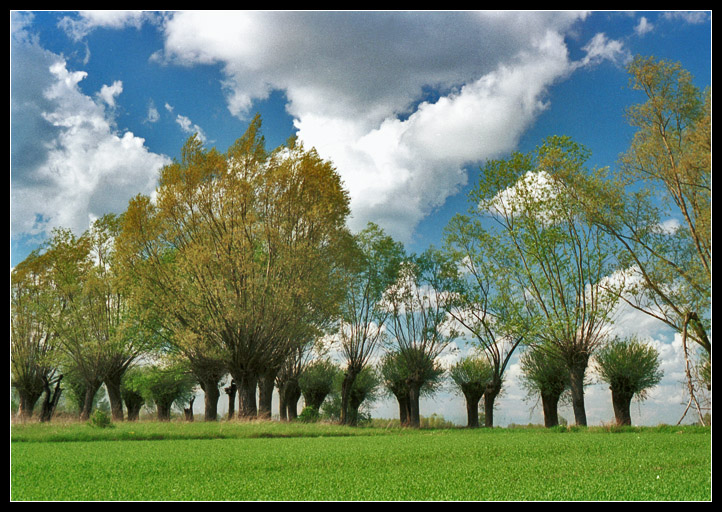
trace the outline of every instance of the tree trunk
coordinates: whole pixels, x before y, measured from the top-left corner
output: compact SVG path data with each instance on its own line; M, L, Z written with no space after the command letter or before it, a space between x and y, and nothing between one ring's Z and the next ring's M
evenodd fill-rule
M467 412L467 428L479 428L479 417L478 410L479 402L484 394L472 393L465 393L466 404Z
M21 389L17 389L19 396L20 403L19 404L18 415L23 421L30 420L32 417L34 407L42 394L42 392L32 392Z
M102 383L99 381L89 383L85 382L85 391L84 395L83 404L80 413L80 420L85 421L89 420L92 411L93 403L95 396Z
M211 382L200 382L202 390L204 391L204 421L217 421L217 414L218 402L220 398L220 391L218 385L218 381L211 379Z
M275 371L270 371L259 378L258 386L259 390L258 409L258 417L262 419L272 419L272 400L275 383Z
M408 393L409 410L408 425L412 428L420 428L420 390L423 383L414 381L409 381L408 383L409 395Z
M399 406L399 417L401 426L408 426L409 420L409 403L408 394L404 393L399 393L395 395Z
M299 386L296 380L294 383L290 385L288 390L286 394L286 400L287 416L289 421L297 420L298 414L298 402L302 394Z
M41 412L40 421L43 422L49 422L53 416L62 392L60 385L63 375L60 375L55 381L55 388L52 393L50 389L50 381L44 378L45 396Z
M225 391L229 398L228 419L233 419L235 414L235 399L237 391L237 386L235 380L232 380L230 386L226 387Z
M559 424L558 419L558 402L561 395L556 393L541 394L544 422L545 427L549 428L557 426Z
M587 426L587 421L585 409L584 394L584 380L586 368L586 360L583 364L579 363L570 367L570 383L572 399L572 406L574 413L576 426Z
M623 390L616 390L611 387L612 395L612 399L614 412L617 425L624 426L631 425L631 420L630 407L633 394L630 393Z
M283 384L279 389L279 420L283 422L288 421L287 407L286 396L286 391L287 385Z
M345 424L350 424L351 419L349 416L349 403L350 393L358 373L353 368L349 367L346 372L342 384L342 389L340 419L340 424L347 425Z
M157 413L157 417L158 421L166 422L170 420L170 413L172 402L170 403L156 403Z
M123 404L121 390L122 373L118 374L115 374L106 378L104 382L105 382L111 409L112 421L123 421L124 419Z
M239 408L238 415L239 419L256 419L258 412L256 398L256 393L258 380L257 377L248 373L244 373L240 377L236 379L238 387L238 395Z
M484 403L485 427L489 428L493 427L494 421L493 417L494 415L494 404L495 400L499 393L501 388L500 384L488 384L483 395Z
M138 401L134 401L130 402L126 400L127 418L128 421L137 421L139 418L139 412L144 402L140 400Z
M195 396L194 396L190 399L189 404L188 408L184 408L184 413L186 421L192 422L194 421L194 417L193 406L195 400Z

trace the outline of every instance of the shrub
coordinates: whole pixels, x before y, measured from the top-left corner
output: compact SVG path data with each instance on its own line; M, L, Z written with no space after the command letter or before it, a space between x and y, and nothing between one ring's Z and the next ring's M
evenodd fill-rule
M110 416L105 412L101 410L96 410L91 416L88 422L91 426L101 428L108 428L113 426L111 420Z

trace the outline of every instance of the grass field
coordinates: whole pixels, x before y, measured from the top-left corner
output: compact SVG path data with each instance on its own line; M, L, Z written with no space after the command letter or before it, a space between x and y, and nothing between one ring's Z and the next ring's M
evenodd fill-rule
M159 423L145 422L118 424L102 429L79 423L13 425L11 432L11 500L24 500L360 500L711 500L711 430L699 427L672 427L609 429L419 429L349 428L332 425L285 424L276 422Z

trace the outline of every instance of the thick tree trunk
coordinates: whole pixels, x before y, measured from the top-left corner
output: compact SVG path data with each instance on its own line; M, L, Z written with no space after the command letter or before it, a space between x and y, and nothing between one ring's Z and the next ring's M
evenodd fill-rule
M18 415L21 420L26 421L31 419L33 414L33 410L42 393L43 392L29 391L21 389L17 389L20 401L18 411Z
M245 373L239 376L236 380L238 387L238 396L239 408L238 415L239 419L255 419L258 413L256 397L256 393L258 380L256 376Z
M279 388L279 420L283 422L288 421L287 406L286 395L286 391L287 385L285 384Z
M139 412L143 404L143 401L134 401L130 402L126 401L125 405L127 410L127 421L137 421L139 418Z
M165 422L170 421L170 413L172 402L167 404L156 403L157 413L157 417L158 421L162 421Z
M92 411L93 403L95 396L102 383L99 381L88 383L86 381L85 387L85 391L83 400L83 404L80 413L80 420L85 421L89 420Z
M121 390L122 373L107 377L104 382L105 382L111 409L112 421L123 421L124 419L123 404Z
M611 389L612 393L612 399L614 412L617 425L624 426L631 425L631 416L630 412L631 401L633 397L633 394L620 390Z
M582 363L577 363L570 368L570 383L572 398L572 406L575 418L576 425L581 426L587 426L587 421L585 409L584 394L584 379L587 365L586 360Z
M484 394L472 393L465 393L466 404L467 412L467 428L479 428L479 416L478 412L479 402Z
M300 388L296 382L290 386L286 394L286 400L287 416L289 421L297 420L298 414L298 402L302 394Z
M423 383L414 381L409 381L408 384L409 394L408 398L409 404L409 410L408 425L412 428L420 428L420 390Z
M495 400L498 395L500 391L500 385L496 384L491 384L486 387L483 397L484 401L485 427L491 428L494 424L494 406Z
M218 385L218 381L212 378L206 382L199 380L201 387L204 392L204 421L217 421L217 414L218 402L220 398L220 391Z
M408 426L409 420L409 402L408 395L403 393L395 394L399 407L399 417L401 426Z
M544 418L544 425L548 428L557 426L559 424L558 417L558 402L561 395L555 393L553 394L543 394L541 395Z
M351 419L349 415L349 403L350 393L358 373L355 369L349 367L346 372L342 384L342 389L340 419L340 424L350 424Z
M269 372L261 376L258 383L259 392L258 407L258 417L262 419L272 419L272 400L275 383L275 371L269 371Z

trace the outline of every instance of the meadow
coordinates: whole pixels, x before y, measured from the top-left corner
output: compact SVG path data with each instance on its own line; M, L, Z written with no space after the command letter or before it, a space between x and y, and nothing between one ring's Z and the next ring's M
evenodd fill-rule
M189 500L300 501L404 501L559 500L622 501L711 500L711 431L709 427L541 428L447 429L355 428L326 424L221 421L212 423L156 422L118 423L109 428L97 428L84 423L14 424L11 429L11 499L15 501L112 500L185 501Z

